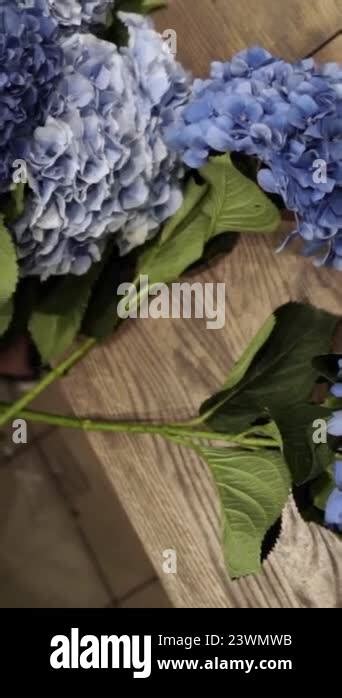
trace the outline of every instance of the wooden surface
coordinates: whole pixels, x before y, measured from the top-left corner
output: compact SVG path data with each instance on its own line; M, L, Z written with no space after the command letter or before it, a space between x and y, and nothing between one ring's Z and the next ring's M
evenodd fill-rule
M89 435L87 439L96 457L98 471L121 502L173 604L182 607L262 607L341 606L342 566L342 546L331 534L299 522L293 503L287 507L281 539L259 575L233 583L227 576L222 557L217 495L208 468L193 454L149 436L113 436ZM291 248L281 255L275 255L276 237L243 236L232 254L198 276L199 281L226 281L227 315L225 329L207 331L202 320L137 320L126 323L109 344L96 350L62 382L62 389L75 413L122 418L141 416L150 419L180 420L195 414L201 402L220 386L229 368L267 316L279 305L291 299L308 301L336 313L341 313L342 275L336 272L315 269L310 261L295 255ZM342 61L342 41L336 34L342 27L342 0L226 0L170 0L168 10L160 12L157 22L160 29L172 28L177 30L179 58L197 75L205 74L210 60L228 58L235 51L256 42L289 59L309 55L325 45L321 56ZM175 548L178 558L177 575L162 572L163 549ZM73 449L73 435L66 434L68 448Z
M140 606L150 606L151 598L158 607L168 607L170 602L149 560L122 507L99 470L95 455L80 434L74 434L72 454L63 438L63 432L55 428L28 424L27 444L12 443L13 430L11 425L0 434L0 608L46 607L51 608L106 607L110 608ZM17 387L0 379L0 399L12 400L19 396ZM43 402L45 409L68 411L68 406L53 393L53 404L44 396Z
M76 520L56 484L53 476L39 447L39 442L51 436L51 429L41 429L35 434L29 433L28 444L14 444L11 437L13 431L10 426L0 444L0 608L45 607L53 608L102 607L110 604L111 596L84 541ZM15 399L14 390L1 381L0 386L1 399Z

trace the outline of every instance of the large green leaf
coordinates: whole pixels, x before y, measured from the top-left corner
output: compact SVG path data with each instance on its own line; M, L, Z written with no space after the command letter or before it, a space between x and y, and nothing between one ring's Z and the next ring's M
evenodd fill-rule
M241 173L233 164L229 155L223 155L211 159L201 170L201 174L205 181L211 185L210 194L207 198L203 210L209 217L211 221L208 237L227 231L251 232L255 233L259 232L264 233L275 231L280 222L280 215L278 209L255 183Z
M287 499L290 488L290 475L286 464L280 452L269 450L249 451L231 448L201 448L200 453L212 470L219 493L222 507L222 515L225 559L232 578L260 571L261 544L267 531L280 516Z
M275 230L279 223L279 214L277 208L254 183L235 168L227 154L212 159L200 172L204 182L198 185L192 178L188 183L185 193L183 206L165 226L161 234L142 255L138 267L140 274L148 275L150 285L161 282L167 283L175 280L187 269L202 258L207 244L216 237L228 232L267 232Z
M197 217L203 209L204 205L204 201L209 191L209 185L204 183L200 184L196 183L194 179L191 178L187 184L184 194L184 199L183 204L164 226L160 236L160 243L164 244L174 237L178 233L182 230L187 228Z
M1 271L0 276L0 306L5 305L14 293L17 284L18 276L18 268L15 249L11 236L5 225L2 217L0 215L0 267Z
M85 313L93 285L98 277L102 264L95 264L86 275L74 276L70 275L57 280L48 294L33 311L29 323L29 330L43 361L48 362L60 355L71 345L80 329L83 317Z
M165 226L161 234L145 251L138 262L138 273L148 275L150 286L160 282L167 283L175 280L190 266L202 257L208 228L211 220L202 212L203 201L208 191L207 184L198 185L191 179L186 188L183 205Z
M266 341L270 336L274 328L277 319L272 314L266 321L247 347L245 351L240 358L234 365L230 372L228 377L224 385L224 390L230 390L242 380L245 374L259 350L262 348Z
M232 433L248 429L257 419L271 417L276 423L280 431L284 444L284 451L296 481L301 482L312 476L312 470L317 475L317 470L328 466L330 461L330 452L313 443L309 430L313 420L323 415L321 407L310 405L313 388L318 375L317 369L312 364L314 356L329 350L338 318L324 311L300 303L289 303L275 311L275 326L269 335L268 330L272 325L266 326L265 337L266 341L262 345L263 333L258 336L245 356L233 370L233 374L222 391L205 402L201 409L204 420L216 431ZM296 453L301 442L301 452ZM248 362L249 352L253 361Z

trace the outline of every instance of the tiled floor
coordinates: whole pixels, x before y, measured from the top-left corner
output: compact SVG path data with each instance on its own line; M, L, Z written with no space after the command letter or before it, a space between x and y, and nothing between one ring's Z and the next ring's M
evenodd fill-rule
M64 445L62 432L49 429L32 430L29 426L28 445L12 443L10 427L0 447L0 607L162 607L170 605L136 535L116 500L101 487L92 454L82 447L82 434L74 437L79 440L79 463ZM1 390L3 399L5 388L3 384Z

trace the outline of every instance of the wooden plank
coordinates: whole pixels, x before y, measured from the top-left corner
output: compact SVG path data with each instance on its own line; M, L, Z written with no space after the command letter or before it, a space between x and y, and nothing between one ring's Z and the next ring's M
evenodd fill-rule
M140 437L89 435L89 439L110 487L116 492L173 603L185 607L237 606L242 607L292 607L342 604L337 589L341 588L342 568L341 544L330 534L299 522L293 504L289 504L280 541L259 575L236 582L229 580L223 563L216 491L207 467L193 454L149 436ZM308 300L337 314L341 307L341 274L330 270L316 270L310 261L297 256L290 247L281 255L275 255L276 236L243 236L231 255L196 277L203 282L226 281L227 319L224 329L208 332L202 320L137 320L125 324L111 342L95 351L63 381L63 390L73 408L79 413L120 418L141 416L150 419L179 420L195 414L200 402L220 386L229 368L267 316L279 305L291 299ZM240 0L240 2L199 0L173 0L170 10L159 17L159 27L175 27L179 33L179 54L196 74L206 72L209 59L227 57L236 50L257 41L287 57L306 55L333 35L341 24L341 0L286 2ZM178 562L177 574L163 574L163 550L176 549Z
M37 472L44 461L47 471L45 476L52 487L38 489L35 498L37 508L51 510L53 520L57 501L62 509L68 508L73 515L72 532L75 526L82 540L81 545L87 549L109 594L110 603L118 604L121 599L140 598L140 590L150 583L157 589L158 581L151 582L155 574L150 562L120 503L108 487L102 473L99 469L96 456L80 432L73 434L71 447L66 445L62 432L58 429L30 423L27 430L28 444L15 444L12 440L12 426L1 430L0 451L0 465L12 475L6 479L5 493L1 508L3 522L10 516L5 503L12 500L12 491L16 482L14 474L25 460L27 451L29 462L35 461ZM54 390L48 401L46 394L35 402L35 408L62 412L68 411L69 407ZM3 380L0 383L0 397L4 400L14 400L24 389L26 384ZM48 528L41 533L47 550L56 546L55 533ZM22 512L18 509L16 516L25 518L26 501L24 493L20 503ZM159 602L167 603L166 593L160 587ZM42 555L42 574L38 576L39 585L44 581L44 556ZM5 593L0 584L0 606ZM28 572L27 585L31 584L32 571ZM26 599L24 587L20 600ZM62 599L63 588L58 591ZM19 556L24 551L20 545ZM18 553L13 551L13 560ZM66 597L71 592L65 589Z
M0 604L1 608L24 607L72 608L79 607L103 607L111 601L111 597L83 540L76 523L48 472L36 445L32 445L19 452L19 447L15 458L10 464L0 463Z
M127 598L155 577L155 573L142 545L117 497L109 485L93 451L81 432L73 433L72 439L65 439L65 430L54 430L45 438L39 440L38 448L50 470L61 493L73 512L79 529L111 594L111 598L117 603L123 598ZM59 411L68 411L68 405L54 392L52 401L50 397L50 408ZM159 594L160 598L164 595L166 603L166 593L161 589Z
M314 54L316 59L322 62L338 61L341 62L342 60L342 31L337 35L337 36L326 44L318 51Z
M170 27L177 31L179 60L197 76L207 76L209 63L214 60L228 60L233 53L246 47L257 44L287 59L293 60L311 54L323 43L342 29L342 0L286 0L286 4L278 0L213 0L169 0L169 8L160 12L157 19L157 25L160 31Z

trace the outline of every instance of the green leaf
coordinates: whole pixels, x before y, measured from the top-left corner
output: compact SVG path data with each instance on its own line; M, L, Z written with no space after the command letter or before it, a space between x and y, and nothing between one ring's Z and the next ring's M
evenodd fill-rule
M120 47L128 45L129 37L129 33L128 29L118 16L118 12L133 13L144 15L148 14L160 8L167 6L167 0L116 0L115 5L111 13L106 27L100 34L100 38L111 42Z
M198 185L191 179L188 184L185 193L183 205L164 227L160 236L147 248L138 261L137 273L148 276L150 286L160 282L168 283L178 278L187 268L201 257L203 253L209 221L207 217L201 210L203 200L208 190L207 184Z
M34 277L30 276L19 279L15 293L11 300L13 304L13 311L10 323L4 335L1 336L0 341L1 346L7 346L14 345L17 339L28 332L28 322L33 309L38 302L40 297L46 297L45 285L40 281L38 277Z
M14 186L10 193L10 197L6 206L5 207L5 218L10 222L14 221L20 217L24 210L25 202L25 195L26 183L19 183L15 186Z
M203 202L209 190L209 186L206 184L197 184L194 179L191 178L188 183L185 190L183 204L164 226L160 236L160 243L164 244L174 237L178 233L189 225L201 211L203 207Z
M282 455L276 451L261 450L249 451L232 448L201 448L200 453L212 470L221 500L225 559L232 578L259 572L261 565L260 559L262 542L267 531L280 516L290 491L290 475Z
M117 250L114 250L107 261L98 279L93 288L91 298L82 323L82 332L101 341L111 335L119 322L117 311L118 302L123 298L117 294L117 289L121 283L131 281L134 276L136 265L136 251L124 257L119 257Z
M342 409L342 398L338 398L332 395L328 395L328 396L323 403L324 407L328 408L330 412L330 414L334 411Z
M158 9L167 7L168 3L168 0L143 0L142 7L142 12L145 13L150 13Z
M327 413L323 408L310 404L313 390L318 374L312 363L314 356L329 350L338 318L324 311L300 303L289 303L275 311L275 325L272 332L268 334L271 325L266 325L265 336L266 342L262 344L263 332L254 340L250 349L233 370L233 374L222 391L205 402L201 409L202 418L214 431L231 433L248 429L257 419L270 417L276 422L284 443L284 451L296 481L304 481L319 469L327 466L330 458L330 451L319 447L316 449L307 431L314 420ZM299 441L302 447L299 455ZM249 353L252 359L249 363Z
M92 288L102 268L102 264L94 264L88 273L81 276L69 275L57 280L50 292L33 311L29 323L29 330L40 355L45 362L49 362L64 352L74 341L80 329L83 317L86 310Z
M207 244L216 237L228 232L232 234L237 231L256 232L266 232L276 229L280 221L278 211L256 184L239 172L232 163L228 155L224 155L212 159L200 172L204 183L198 184L192 179L188 182L182 207L163 228L162 232L142 255L138 265L138 273L148 275L150 286L162 282L166 283L174 281L187 269L203 258Z
M0 337L5 333L9 326L13 315L13 301L10 297L5 303L0 305Z
M331 411L319 405L314 405L306 403L292 405L288 408L284 407L274 407L272 413L281 434L283 443L283 453L292 473L295 483L300 484L313 479L326 470L333 463L334 455L328 443L315 443L313 438L316 420L326 420L331 416Z
M232 252L238 241L239 237L239 233L235 232L231 232L229 233L223 233L218 235L211 239L205 244L201 259L189 266L186 271L187 276L190 272L206 269L213 263L213 261L223 256L226 256Z
M263 424L256 424L242 434L238 435L248 438L267 438L271 439L276 442L280 449L283 450L283 443L281 435L279 429L274 421L269 421Z
M5 305L14 293L17 284L18 276L18 268L15 249L12 239L5 225L2 217L0 215L0 267L1 271L0 280L0 306Z
M120 11L124 12L142 14L147 14L152 12L163 7L166 7L168 0L116 0L115 11L116 12Z
M319 509L324 512L326 508L327 501L334 488L336 487L332 471L332 467L319 476L318 478L311 483L311 494L313 501L314 505Z
M241 357L234 365L223 387L226 390L230 390L242 380L246 372L249 368L253 360L258 352L262 347L270 336L276 324L276 319L274 315L269 317L250 343Z
M207 198L203 210L211 220L211 224L208 234L208 239L214 235L227 231L232 231L258 233L266 233L275 231L280 223L280 215L278 209L255 183L241 173L233 164L229 155L223 155L211 159L208 164L203 167L200 172L203 179L211 185L210 194Z

